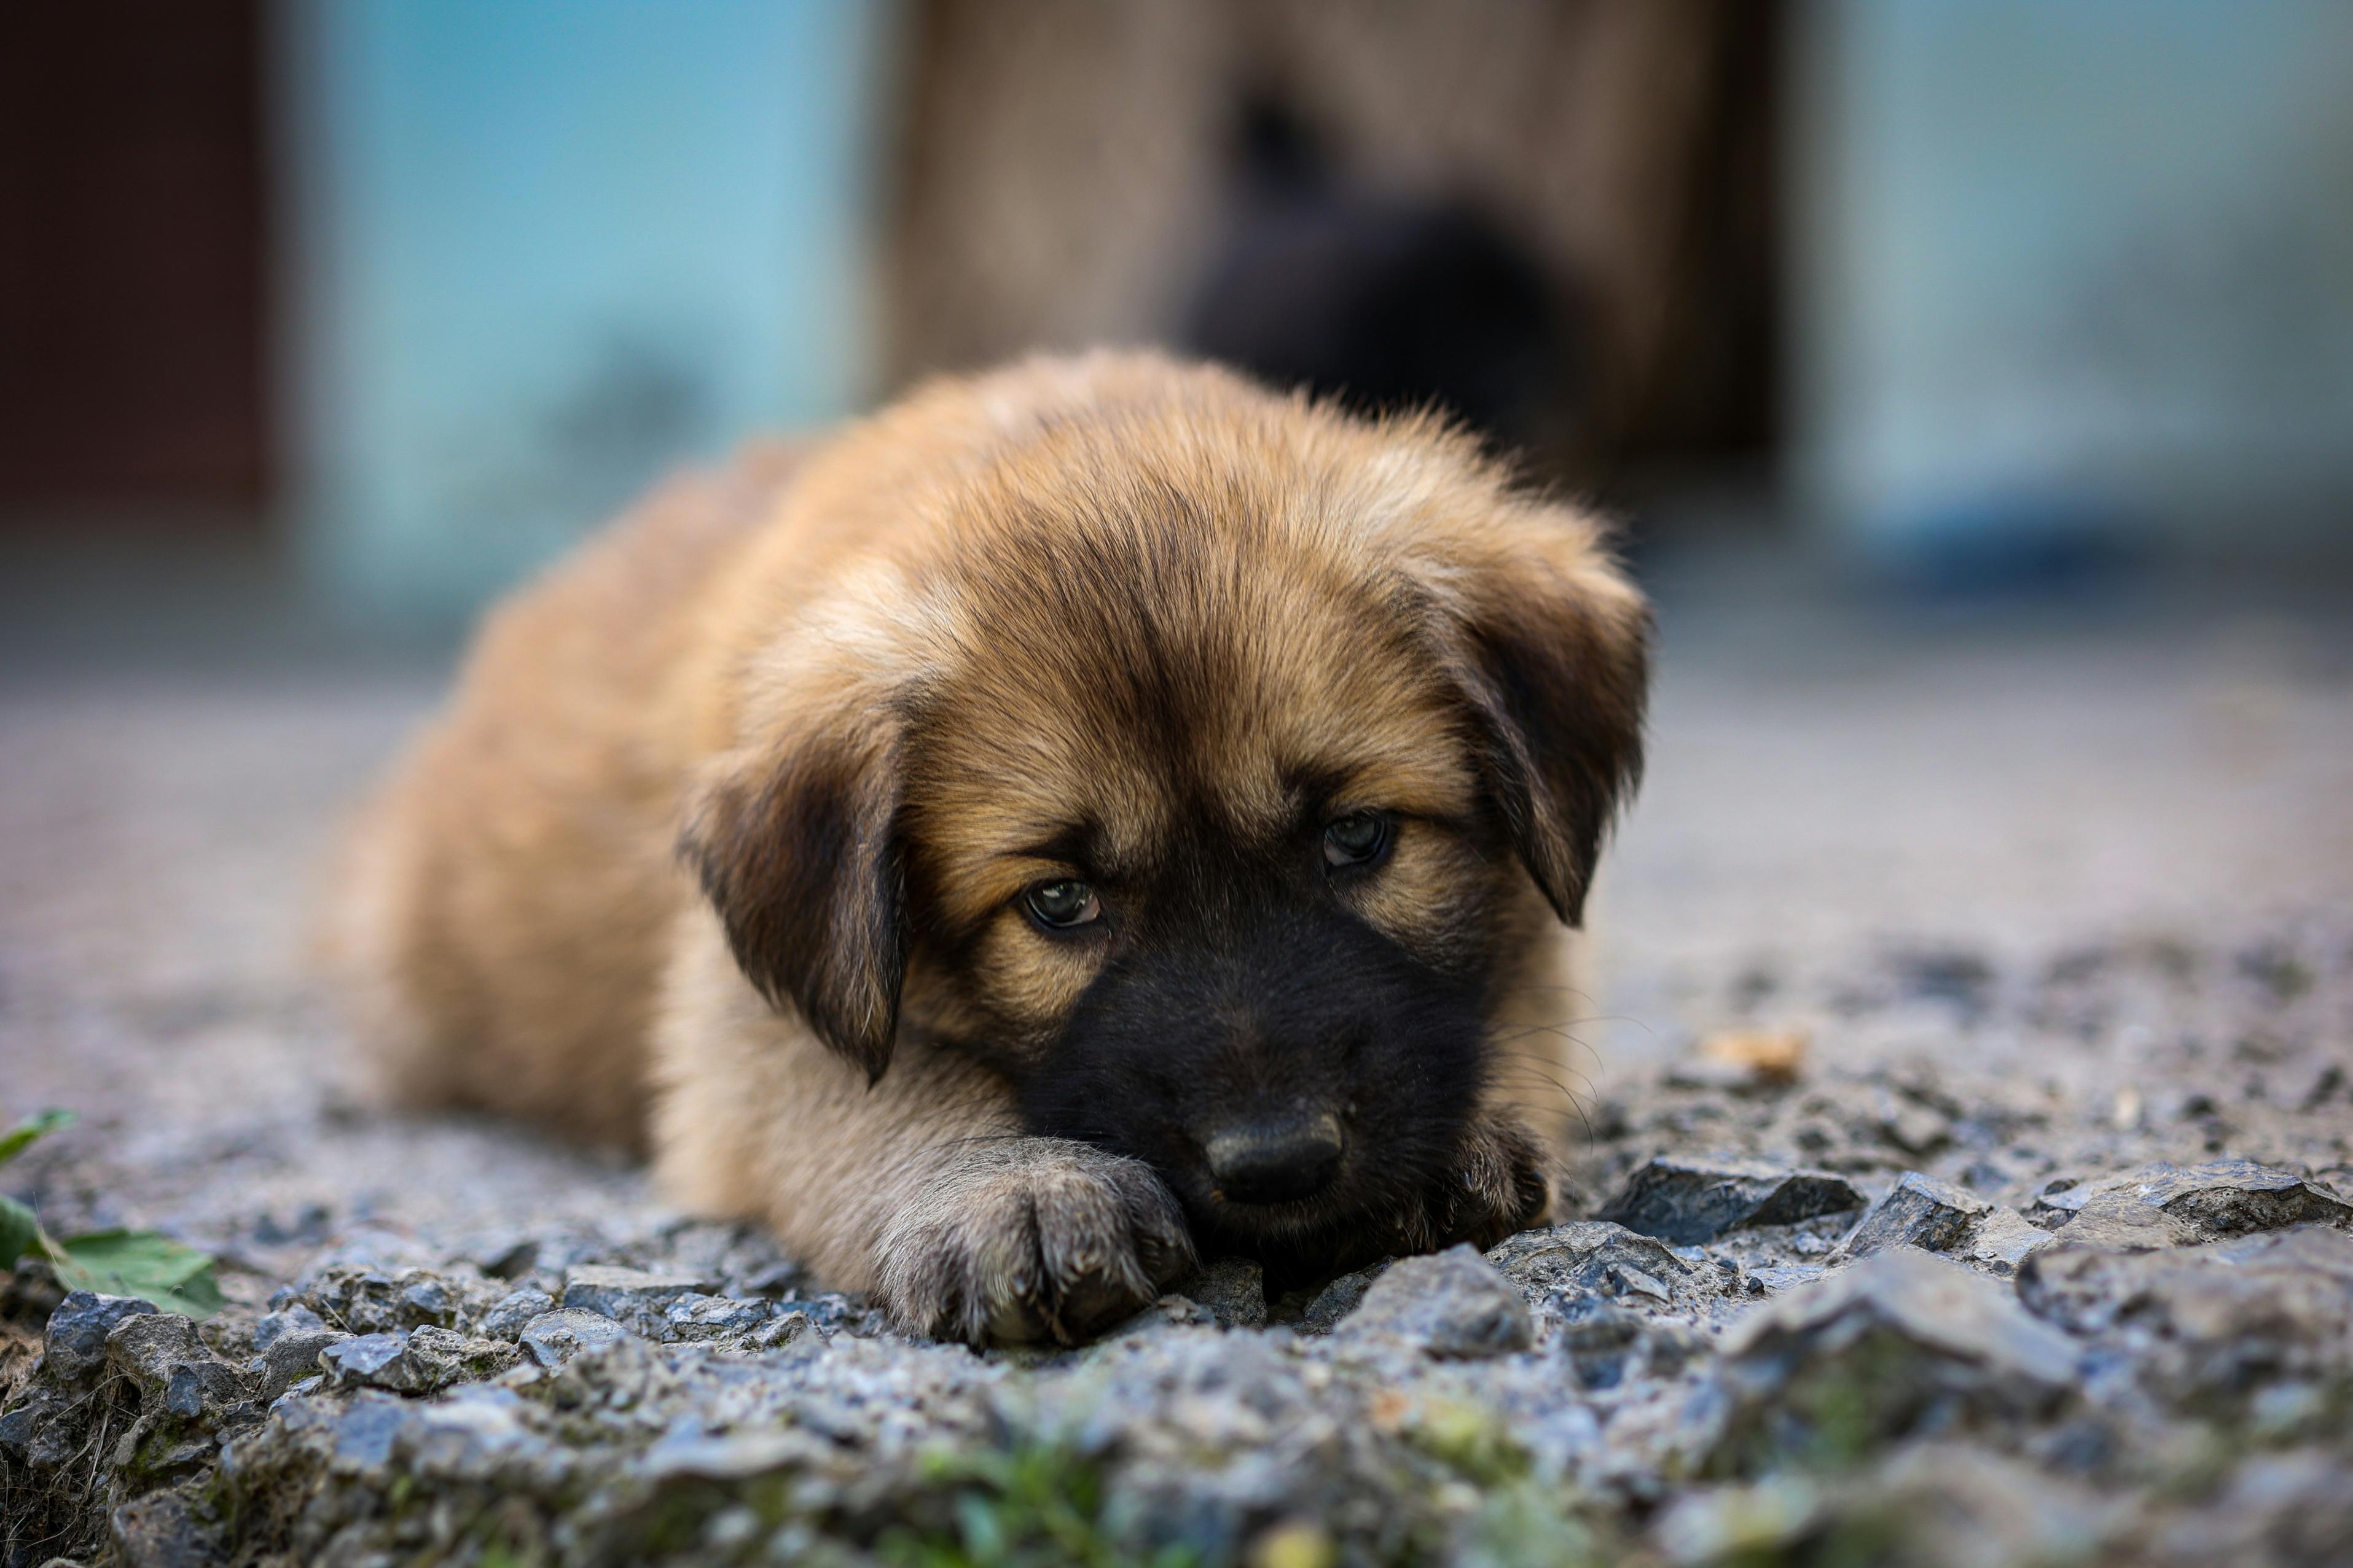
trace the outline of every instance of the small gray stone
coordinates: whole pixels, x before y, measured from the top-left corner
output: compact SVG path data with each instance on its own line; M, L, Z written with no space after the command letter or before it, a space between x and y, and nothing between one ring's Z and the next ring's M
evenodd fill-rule
M1328 1281L1304 1307L1295 1326L1299 1332L1306 1334L1329 1334L1359 1305L1374 1280L1390 1266L1386 1260Z
M665 1339L693 1342L738 1337L754 1332L776 1314L774 1303L763 1299L746 1300L717 1295L690 1294L671 1301L665 1315Z
M1912 1342L2046 1390L2064 1389L2075 1376L2076 1353L2067 1340L2035 1320L1994 1283L1915 1248L1898 1246L1760 1307L1735 1325L1724 1346L1728 1356L1751 1363L1770 1358L1797 1342L1813 1338L1839 1340L1851 1323L1881 1323Z
M2128 1358L2142 1386L2213 1415L2232 1413L2233 1420L2255 1412L2273 1392L2341 1387L2353 1378L2353 1237L2319 1225L2189 1247L2131 1253L2052 1247L2036 1255L2021 1272L2020 1298L2035 1314Z
M1811 1283L1824 1277L1827 1272L1825 1266L1817 1264L1760 1266L1750 1270L1748 1277L1756 1280L1767 1295L1777 1295L1784 1291Z
M1930 1156L1952 1142L1949 1121L1937 1112L1915 1104L1901 1103L1883 1110L1877 1125L1882 1140L1906 1154L1917 1157Z
M744 1222L692 1221L676 1226L666 1234L663 1267L672 1273L690 1274L723 1282L723 1286L708 1287L715 1293L736 1297L772 1296L807 1281L804 1269L778 1248L773 1237L760 1226Z
M2119 1510L2090 1489L2045 1474L2036 1467L1961 1444L1929 1442L1905 1446L1853 1476L1788 1473L1767 1476L1750 1485L1691 1490L1662 1512L1652 1536L1669 1562L1680 1565L1819 1559L1823 1542L1870 1542L1855 1560L1933 1564L1945 1568L2000 1564L2091 1562Z
M2197 1239L2216 1239L2313 1222L2353 1229L2353 1205L2325 1182L2243 1160L2229 1160L2184 1168L2159 1162L2126 1175L2083 1184L2039 1198L2037 1207L2074 1215L2100 1198L2118 1194L2160 1210L2189 1227Z
M2003 1288L1982 1275L1900 1244L1757 1308L1725 1336L1716 1379L1728 1410L1715 1446L1715 1468L1738 1474L1770 1470L1831 1445L1876 1444L1951 1426L1957 1417L1997 1419L2043 1414L2066 1398L2077 1377L2077 1351L2068 1339L2025 1311Z
M400 1300L406 1312L421 1322L446 1324L459 1317L464 1304L463 1297L448 1280L438 1276L415 1271L404 1271L400 1278Z
M2197 1228L2205 1236L2221 1238L2311 1223L2353 1229L2353 1205L2324 1183L2286 1171L2264 1167L2247 1161L2226 1161L2184 1169L2154 1167L2140 1173L2137 1196Z
M512 1389L495 1384L475 1384L458 1386L441 1399L411 1407L398 1435L395 1451L416 1471L474 1481L492 1479L516 1460L548 1454L547 1440L533 1432L523 1418L524 1405Z
M22 1401L0 1415L0 1452L20 1462L26 1461L31 1445L43 1429L51 1425L52 1407L60 1399L53 1390L37 1385L28 1391Z
M1161 1296L1154 1303L1104 1332L1096 1342L1102 1346L1146 1337L1174 1328L1218 1329L1219 1323L1213 1313L1184 1295L1172 1293Z
M1617 1269L1615 1282L1620 1294L1630 1293L1647 1298L1662 1305L1672 1305L1672 1294L1662 1281L1649 1273L1630 1266L1624 1266Z
M2327 1316L2353 1330L2353 1239L2325 1226L2305 1226L2281 1232L2183 1248L2128 1253L2052 1247L2036 1255L2021 1272L2019 1295L2029 1310L2079 1334L2096 1335L2120 1324L2143 1321L2166 1295L2221 1280L2233 1289L2242 1281L2263 1282L2249 1300L2284 1300L2308 1282L2317 1290L2316 1300L2331 1303Z
M480 1330L485 1336L512 1342L517 1340L531 1321L554 1308L554 1300L547 1292L530 1287L522 1287L509 1292L491 1306L480 1321Z
M779 1305L768 1321L761 1324L741 1342L744 1349L771 1350L807 1338L824 1341L837 1331L822 1327L810 1315L793 1307Z
M827 1292L809 1296L789 1295L774 1304L777 1316L774 1323L761 1331L764 1338L773 1334L788 1321L804 1322L828 1338L840 1332L865 1339L884 1332L887 1323L882 1312L863 1299L839 1292Z
M2053 1242L2051 1233L2032 1224L2012 1208L1996 1206L1982 1216L1968 1247L1967 1257L1972 1264L1992 1274L2005 1278L2014 1275L2026 1258Z
M77 1290L69 1293L50 1315L45 1333L44 1367L49 1376L77 1384L97 1371L106 1361L109 1336L127 1317L155 1314L158 1309L143 1300Z
M2023 1310L2000 1287L1916 1249L1898 1247L1757 1309L1735 1326L1725 1348L1732 1356L1753 1356L1770 1342L1811 1332L1843 1320L1861 1318L1885 1322L1908 1339L2052 1388L2067 1384L2075 1373L2074 1348Z
M473 1249L473 1257L483 1272L491 1278L512 1281L527 1276L539 1267L541 1243L537 1237L499 1237L484 1240Z
M2071 1210L2047 1210L2061 1225L2053 1243L2066 1249L2136 1252L2195 1245L2202 1238L2192 1226L2123 1191L2107 1191L2090 1194L2080 1206Z
M1176 1293L1204 1308L1220 1327L1250 1329L1264 1328L1269 1317L1263 1287L1263 1268L1257 1261L1238 1258L1224 1258L1207 1264L1176 1288Z
M170 1384L174 1373L188 1363L213 1363L218 1360L204 1342L191 1320L180 1314L159 1313L128 1317L120 1321L106 1338L108 1363L150 1395L160 1395Z
M611 1318L579 1308L563 1308L541 1314L528 1324L520 1337L521 1350L539 1365L553 1368L565 1363L583 1352L602 1348L629 1337L629 1330Z
M253 1450L279 1445L290 1451L302 1464L325 1463L380 1494L393 1480L385 1471L398 1439L430 1408L382 1391L364 1388L336 1398L289 1397L279 1404L259 1434L227 1450L223 1474L243 1485L249 1485L252 1469L269 1466Z
M1840 1246L1837 1257L1847 1258L1863 1258L1892 1245L1904 1244L1939 1253L1964 1251L1992 1205L1958 1187L1915 1172L1909 1172L1869 1211Z
M483 1310L495 1299L494 1288L482 1281L448 1277L420 1267L406 1267L392 1272L363 1265L340 1262L313 1269L290 1302L312 1308L327 1324L360 1334L408 1330L423 1326L454 1327Z
M1831 1173L1788 1169L1746 1160L1690 1160L1664 1157L1654 1158L1633 1173L1624 1189L1597 1217L1678 1244L1704 1243L1737 1228L1784 1224L1862 1207L1864 1199L1846 1180Z
M313 1258L300 1284L307 1289L330 1272L375 1273L385 1277L408 1268L429 1268L438 1261L438 1251L402 1229L375 1221L362 1221L340 1233L324 1250Z
M173 1491L164 1489L113 1509L108 1520L112 1545L121 1561L132 1568L206 1568L224 1560L217 1542L198 1525L187 1502Z
M121 1452L116 1462L132 1466L150 1481L209 1458L218 1430L259 1416L252 1401L256 1381L249 1373L220 1359L205 1342L189 1319L179 1314L149 1313L125 1316L107 1335L106 1365L137 1390L154 1440Z
M492 1377L516 1364L521 1358L517 1348L503 1342L474 1337L428 1324L411 1332L406 1348L420 1387L430 1392L459 1383Z
M292 1331L317 1331L329 1327L317 1313L300 1302L294 1302L259 1319L253 1331L252 1349L258 1354L265 1354L279 1338Z
M409 1393L414 1386L404 1361L407 1334L395 1331L352 1336L322 1349L321 1359L331 1386L341 1388L372 1386Z
M1606 1221L1571 1221L1550 1228L1520 1233L1493 1247L1486 1257L1533 1301L1590 1295L1622 1300L1635 1306L1695 1308L1734 1294L1738 1288L1736 1272L1694 1261L1662 1241Z
M351 1337L331 1328L290 1328L276 1333L250 1367L259 1381L259 1397L274 1400L297 1383L322 1370L321 1352Z
M813 1449L823 1450L821 1442L804 1434L786 1431L758 1431L713 1436L686 1434L666 1438L653 1445L638 1463L645 1475L659 1479L683 1477L707 1480L735 1481L767 1474L796 1461L806 1461Z
M191 1360L174 1367L165 1385L163 1406L166 1413L181 1421L204 1426L216 1425L236 1414L255 1394L253 1379L237 1368L218 1360Z
M435 1325L426 1325L406 1333L391 1332L360 1336L329 1344L319 1352L331 1385L340 1388L373 1387L403 1394L430 1394L457 1383L496 1375L517 1360L516 1350L500 1342L471 1338Z
M577 1265L565 1271L562 1307L594 1312L620 1323L640 1335L658 1338L664 1332L669 1307L682 1297L709 1293L716 1282L696 1274L651 1271L599 1265Z
M1533 1324L1525 1300L1512 1281L1472 1247L1462 1244L1440 1254L1400 1259L1370 1286L1358 1308L1340 1325L1339 1333L1354 1337L1388 1336L1412 1342L1434 1358L1482 1359L1526 1350L1533 1342Z
M1650 1375L1672 1376L1704 1350L1704 1340L1683 1324L1594 1298L1576 1303L1560 1320L1556 1342L1567 1356L1573 1374L1581 1387L1592 1391L1620 1387L1630 1379Z

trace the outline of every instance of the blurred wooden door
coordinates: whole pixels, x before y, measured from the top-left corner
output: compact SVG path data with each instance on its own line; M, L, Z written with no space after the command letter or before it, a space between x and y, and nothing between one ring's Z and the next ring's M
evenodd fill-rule
M146 517L257 517L271 474L268 382L268 188L265 144L264 11L261 0L75 0L7 6L0 23L0 517L53 528L98 508L134 507Z

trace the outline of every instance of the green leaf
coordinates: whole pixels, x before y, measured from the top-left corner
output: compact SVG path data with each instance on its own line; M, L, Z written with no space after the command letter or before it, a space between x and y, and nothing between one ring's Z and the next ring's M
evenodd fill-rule
M0 1269L12 1269L19 1258L26 1252L42 1250L40 1227L33 1212L24 1205L0 1195Z
M77 1119L76 1114L69 1110L53 1109L41 1111L23 1121L0 1137L0 1163L5 1163L40 1138L71 1125Z
M116 1229L68 1237L57 1244L58 1279L68 1288L146 1299L161 1309L202 1319L226 1304L213 1272L214 1261L208 1255L153 1233Z

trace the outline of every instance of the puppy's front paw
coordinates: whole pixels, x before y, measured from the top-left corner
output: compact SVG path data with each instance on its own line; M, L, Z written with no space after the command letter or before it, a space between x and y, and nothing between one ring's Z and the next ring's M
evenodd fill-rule
M1420 1210L1408 1221L1409 1250L1436 1250L1465 1241L1482 1250L1539 1221L1551 1203L1545 1152L1536 1140L1513 1121L1498 1119L1477 1125L1464 1139L1449 1171L1427 1188Z
M1145 1307L1193 1266L1194 1251L1179 1206L1157 1176L1144 1163L1061 1139L1023 1138L961 1153L929 1191L894 1215L876 1245L878 1292L895 1324L904 1331L983 1342L1071 1342Z

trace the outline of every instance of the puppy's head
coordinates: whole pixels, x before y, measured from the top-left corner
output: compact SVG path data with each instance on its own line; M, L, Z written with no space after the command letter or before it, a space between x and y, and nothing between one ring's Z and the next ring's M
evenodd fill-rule
M878 456L960 420L954 464L893 495L928 512L751 661L742 744L714 766L687 838L747 975L876 1076L906 1030L972 1051L1016 1080L1033 1131L1082 1139L1152 1163L1185 1201L1203 1242L1282 1259L1335 1260L1372 1249L1451 1168L1495 1068L1489 1026L1545 921L1577 921L1607 823L1639 770L1647 613L1578 515L1514 495L1470 443L1423 421L1372 424L1162 362L1113 361L1097 373L936 395L860 437Z

